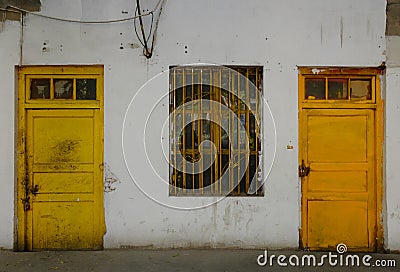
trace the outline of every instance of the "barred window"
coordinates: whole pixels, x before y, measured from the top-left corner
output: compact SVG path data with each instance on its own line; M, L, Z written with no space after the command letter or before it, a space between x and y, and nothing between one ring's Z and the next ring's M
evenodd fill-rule
M260 118L262 110L261 104L262 86L262 67L256 66L233 67L211 66L184 66L170 68L170 122L170 195L175 196L183 195L202 196L226 195L233 196L263 196L261 165L261 136Z

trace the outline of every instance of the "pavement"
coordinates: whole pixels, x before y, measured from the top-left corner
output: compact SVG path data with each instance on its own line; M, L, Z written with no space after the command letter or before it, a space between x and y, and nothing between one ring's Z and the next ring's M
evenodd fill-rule
M400 254L358 253L347 253L339 254L335 252L328 253L324 252L312 252L292 250L276 250L270 251L251 249L176 249L160 250L138 249L111 249L102 251L53 251L31 252L14 252L10 250L0 250L0 272L13 271L29 272L44 271L110 271L114 272L123 271L209 271L227 271L231 272L240 271L352 271L400 271Z

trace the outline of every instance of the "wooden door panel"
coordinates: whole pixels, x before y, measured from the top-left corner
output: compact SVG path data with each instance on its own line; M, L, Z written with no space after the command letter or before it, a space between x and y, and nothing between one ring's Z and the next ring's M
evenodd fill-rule
M40 188L40 193L44 194L65 193L93 193L94 189L94 185L93 174L90 172L79 172L75 173L67 172L68 173L62 172L47 173L45 172L34 172L33 176L34 184Z
M31 112L32 120L33 154L34 158L33 163L36 164L84 163L93 163L93 125L94 127L93 119L94 115L92 110L51 110L41 111L35 110Z
M366 201L328 201L308 201L308 242L311 248L322 248L335 250L337 244L342 243L346 244L348 248L369 248L368 221L368 206Z
M308 187L309 191L315 192L319 191L342 192L366 192L367 188L367 171L345 171L335 171L335 175L333 177L332 172L328 171L314 171L310 173L309 178L309 182Z
M100 170L101 159L95 151L99 142L95 134L97 118L94 109L54 109L38 110L27 110L27 148L29 183L37 192L32 195L31 209L28 213L28 240L31 244L33 250L42 249L91 249L101 247L101 239L97 237L100 233L99 226L100 209L97 205L101 200L94 182Z
M32 225L33 249L87 249L93 247L94 238L93 209L94 211L93 201L70 201L66 202L54 201L38 201L33 203L33 223Z
M376 223L375 192L374 186L375 176L374 111L366 109L303 109L302 114L302 139L304 154L302 158L311 169L309 175L302 179L303 205L303 225L305 229L306 247L317 250L332 249L339 243L345 243L350 250L370 250L374 248L375 242L373 238Z
M343 162L367 162L367 143L366 139L367 125L367 117L355 115L350 116L342 115L337 116L329 114L330 115L317 110L310 114L307 121L308 129L307 127L308 157L308 162L332 162L336 163Z

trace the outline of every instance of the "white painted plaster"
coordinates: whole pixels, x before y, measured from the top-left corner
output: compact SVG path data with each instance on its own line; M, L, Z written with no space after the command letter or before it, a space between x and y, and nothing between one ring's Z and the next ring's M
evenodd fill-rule
M1 136L0 147L0 233L0 247L9 248L13 248L13 234L14 230L13 226L14 210L14 115L15 109L14 105L15 67L19 60L19 52L18 48L19 40L19 22L5 22L3 30L0 34L0 86L0 132Z
M400 160L399 156L400 152L400 128L398 125L398 121L400 117L400 67L387 69L386 82L387 91L386 98L386 136L386 191L386 215L387 237L385 241L385 244L388 249L395 250L400 250L400 200L399 196L400 190L400 175L399 168Z
M297 176L298 133L297 98L297 66L379 66L385 59L385 0L290 1L286 0L263 1L167 0L160 22L154 56L149 61L144 57L130 22L102 25L88 25L60 22L28 15L25 24L23 64L105 64L105 161L120 181L115 191L105 194L105 208L107 232L104 238L105 247L112 248L124 246L183 247L209 246L214 247L243 247L298 248L298 230L300 226L299 183ZM192 211L181 211L163 207L145 197L132 182L123 159L121 136L124 113L132 97L148 79L174 65L198 62L232 65L264 65L264 92L275 118L278 138L276 160L265 186L265 198L228 198L208 208ZM14 65L18 64L19 26L17 22L7 23L5 29L0 35L1 53L0 71L1 104L0 143L0 246L12 248L13 226L13 199L14 177L13 165L14 117ZM44 0L42 14L86 20L102 20L132 16L134 11L133 2L129 0L109 1L70 0L56 1ZM134 153L140 143L134 140L127 149L142 168L138 175L151 177L143 156ZM390 245L400 248L400 240L392 228L396 225L391 220L389 230ZM161 156L155 162L163 168L164 177L168 176L168 166ZM157 109L157 114L168 115L168 107ZM156 0L146 1L146 8L152 9ZM396 206L396 196L388 194L392 198L389 207ZM42 52L43 41L48 41L48 51ZM391 167L391 176L396 176L398 167ZM287 150L286 145L294 145L294 150ZM168 191L159 191L167 198ZM193 201L190 197L178 201ZM128 16L121 13L128 10ZM149 100L154 93L149 93Z
M387 39L387 50L386 54L387 58L387 62L386 63L388 67L399 67L400 65L400 36L387 36L386 41Z

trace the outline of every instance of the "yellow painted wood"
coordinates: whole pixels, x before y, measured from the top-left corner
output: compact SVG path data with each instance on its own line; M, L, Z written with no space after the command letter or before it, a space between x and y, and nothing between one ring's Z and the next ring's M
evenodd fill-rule
M376 140L375 138L376 150L375 158L376 164L376 192L375 199L377 214L377 228L376 232L377 250L383 251L384 245L383 222L382 210L383 200L383 154L384 132L384 113L383 109L384 103L382 96L381 87L381 77L384 76L384 72L379 76L375 76L375 91L376 103L377 107L375 113L375 122ZM372 237L369 239L373 239L376 237Z
M335 250L337 244L341 243L345 243L349 249L369 248L368 221L368 207L366 201L346 201L338 200L334 201L330 200L316 200L314 201L308 201L308 223L307 234L309 238L308 243L310 249L324 249Z
M48 172L35 172L34 177L35 182L40 188L41 193L58 193L56 192L65 193L77 193L82 192L93 193L93 176L92 172L76 172L78 173L70 172L56 172L50 171Z
M19 84L18 125L18 172L17 189L17 237L16 250L71 249L102 249L105 230L103 203L103 68L98 66L73 67L67 66L37 66L18 68ZM88 101L68 100L36 100L33 108L29 100L29 79L43 73L47 78L64 77L73 79L78 78L97 78L97 95L96 100ZM29 195L29 209L25 211L21 199ZM33 192L36 188L38 193Z
M26 158L25 149L26 134L25 119L25 110L24 106L26 85L25 76L22 71L22 67L17 67L16 72L18 79L18 93L17 122L18 129L16 138L17 140L16 178L16 184L15 188L16 193L15 202L15 214L16 222L15 226L16 238L14 244L15 249L19 251L26 250L26 244L27 246L26 237L27 214L24 210L23 204L21 201L25 196L25 183L27 180L26 165L25 156Z
M299 164L303 160L311 169L310 174L302 179L302 224L300 234L302 247L314 250L334 250L337 244L345 243L351 251L372 251L381 250L383 243L383 235L381 218L382 202L382 142L383 136L382 113L383 101L381 100L379 75L373 73L373 69L359 73L365 75L371 73L372 91L372 98L369 104L356 101L331 101L327 100L313 101L305 100L304 75L299 74ZM331 70L320 76L336 75ZM349 72L345 74L350 78L358 76ZM300 72L310 72L312 69L300 69Z
M338 75L350 75L356 77L362 75L369 75L373 76L383 74L385 68L384 66L376 67L369 67L371 68L365 67L304 67L300 66L298 68L301 75L313 75L311 76L327 75L335 77L335 76L338 77Z
M33 250L40 249L92 249L94 242L94 227L93 223L96 210L93 201L68 201L62 202L57 201L39 202L33 202L32 213L33 213L32 232L32 246Z
M319 109L324 108L341 109L339 108L348 109L358 109L356 108L363 109L369 108L372 109L376 109L378 105L372 103L368 104L361 101L355 101L354 103L351 101L347 102L349 101L340 102L332 101L326 100L328 101L323 101L323 103L317 103L304 101L301 103L301 107L304 108L312 108Z
M323 170L321 171L314 171L310 173L309 182L309 191L324 191L328 190L334 192L365 192L367 189L367 171L359 171L347 170L335 171L335 175L332 175L332 171Z
M340 243L344 243L352 250L364 249L373 250L375 246L375 241L369 238L369 231L374 232L376 224L376 208L374 208L375 182L375 166L374 155L375 151L374 134L374 111L366 109L351 110L347 109L309 109L302 112L303 124L303 139L307 144L303 155L306 163L311 169L310 175L303 179L303 205L308 208L302 210L306 215L303 222L307 237L306 246L311 249L330 249ZM351 168L345 166L350 163Z

